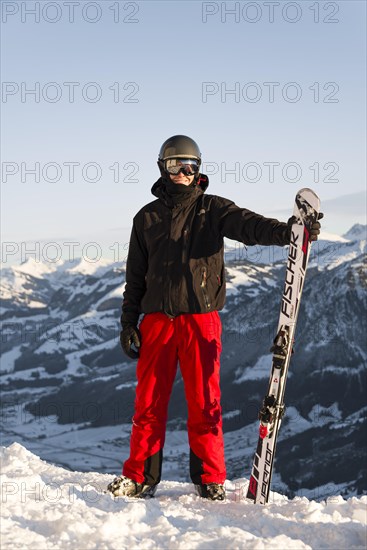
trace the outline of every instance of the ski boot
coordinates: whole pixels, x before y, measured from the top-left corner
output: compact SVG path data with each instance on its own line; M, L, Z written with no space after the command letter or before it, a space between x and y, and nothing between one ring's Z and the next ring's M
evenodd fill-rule
M211 500L221 500L221 501L225 500L225 489L222 484L214 483L207 484L198 484L194 486L198 495L204 498Z
M114 479L107 487L107 491L111 493L114 497L119 497L123 496L139 498L152 498L156 491L158 485L148 485L139 483L134 481L127 477L123 476L119 476Z

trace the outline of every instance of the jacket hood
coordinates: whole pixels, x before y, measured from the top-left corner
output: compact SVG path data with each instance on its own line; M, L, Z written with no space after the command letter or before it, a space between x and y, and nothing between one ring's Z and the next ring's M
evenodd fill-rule
M199 174L199 177L196 183L193 187L186 187L181 194L171 194L166 184L166 181L161 177L155 182L151 189L152 194L164 202L167 206L172 207L176 205L196 200L198 196L204 193L208 187L209 183L209 177L203 174Z

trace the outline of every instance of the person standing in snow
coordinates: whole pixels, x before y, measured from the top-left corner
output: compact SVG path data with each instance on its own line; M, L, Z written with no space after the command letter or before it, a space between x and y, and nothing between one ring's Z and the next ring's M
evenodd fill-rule
M166 428L168 404L179 361L184 384L188 410L188 432L190 451L190 476L199 496L213 500L223 500L225 496L224 482L226 478L219 381L221 342L221 322L218 312L225 304L224 237L242 242L247 245L288 245L290 240L291 219L286 223L265 217L238 206L228 199L204 193L208 186L208 177L200 173L201 153L195 140L183 135L175 135L164 142L159 153L158 164L161 176L152 188L152 194L158 198L141 209L134 217L126 269L126 284L123 298L121 344L124 351L130 358L138 358L136 395L130 446L130 456L124 463L121 475L107 486L112 495L142 497L153 496L160 481ZM321 225L317 221L313 226L311 240L317 240Z

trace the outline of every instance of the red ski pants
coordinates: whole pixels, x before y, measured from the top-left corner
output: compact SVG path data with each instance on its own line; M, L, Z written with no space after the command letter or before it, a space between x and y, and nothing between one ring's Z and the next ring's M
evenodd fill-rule
M187 424L190 449L190 477L195 484L215 482L223 484L226 478L219 381L221 342L221 323L218 311L201 314L182 314L173 319L162 313L146 314L139 327L142 339L139 359L137 365L137 382L134 416L130 444L130 456L123 465L123 475L141 483L156 484L161 478L162 454L165 438L168 405L179 361L185 389L185 395L188 407L188 420Z

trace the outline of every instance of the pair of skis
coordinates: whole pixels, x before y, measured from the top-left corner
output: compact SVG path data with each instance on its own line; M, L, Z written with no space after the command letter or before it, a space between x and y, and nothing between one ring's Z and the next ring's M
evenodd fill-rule
M288 370L292 351L295 329L304 282L311 246L310 235L311 226L318 218L320 210L320 201L318 197L311 189L303 188L296 195L293 214L295 221L292 226L284 287L277 332L272 349L273 355L268 390L259 413L260 426L258 442L253 463L247 495L254 503L264 504L268 503L277 438L285 408L284 403L284 396Z

